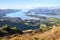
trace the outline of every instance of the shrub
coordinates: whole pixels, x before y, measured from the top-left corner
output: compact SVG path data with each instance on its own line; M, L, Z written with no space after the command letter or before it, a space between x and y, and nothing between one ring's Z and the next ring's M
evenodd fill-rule
M15 26L12 28L10 28L17 31L17 27Z
M34 29L32 33L37 33L41 31L40 29L35 29L35 31Z

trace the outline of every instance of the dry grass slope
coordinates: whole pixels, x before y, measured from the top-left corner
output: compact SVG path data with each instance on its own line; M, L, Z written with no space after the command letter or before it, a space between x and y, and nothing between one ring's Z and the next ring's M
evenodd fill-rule
M60 40L60 27L57 27L53 28L50 30L43 33L37 33L31 34L33 33L28 33L20 35L18 34L13 35L6 37L8 36L3 37L3 39L1 40Z

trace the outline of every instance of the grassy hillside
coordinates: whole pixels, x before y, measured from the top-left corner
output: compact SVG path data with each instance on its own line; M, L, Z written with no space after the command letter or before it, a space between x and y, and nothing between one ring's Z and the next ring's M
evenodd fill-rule
M56 18L49 18L47 19L43 20L45 19L39 20L24 20L19 23L15 23L8 21L0 21L0 23L6 23L6 25L1 26L0 29L0 40L60 40L60 19ZM20 26L26 30L18 30L22 28L17 29L19 28L18 27ZM13 25L14 23L14 26L11 26L10 24L12 24ZM19 25L19 26L16 26L15 25ZM26 29L24 28L26 28L28 29ZM9 23L9 24L8 25L8 23ZM33 28L35 29L32 29Z
M16 34L8 36L3 37L3 39L1 40L60 40L60 26L56 26L58 27L54 27L50 30L42 33L41 32L37 33L31 33L21 34L23 35L19 34Z

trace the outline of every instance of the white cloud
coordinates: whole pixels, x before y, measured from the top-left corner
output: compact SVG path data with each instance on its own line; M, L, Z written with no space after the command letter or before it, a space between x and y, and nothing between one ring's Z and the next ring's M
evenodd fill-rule
M41 4L43 5L39 4L41 5L37 4L39 5L36 4L32 5L34 4L26 5L19 5L15 4L14 6L14 4L10 5L9 4L7 5L0 5L0 9L29 9L39 7L55 7L60 5L52 5L48 4L50 5L46 4L47 5Z

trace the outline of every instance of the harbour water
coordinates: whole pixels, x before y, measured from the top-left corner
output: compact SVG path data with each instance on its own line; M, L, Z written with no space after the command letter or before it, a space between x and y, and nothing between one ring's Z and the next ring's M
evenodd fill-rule
M9 14L6 15L6 17L19 17L24 20L25 19L40 19L38 18L30 17L25 15L24 11L22 11L18 12ZM60 18L60 15L51 15L39 14L35 14L39 16L51 17L55 17ZM32 13L32 15L33 15L33 14Z

